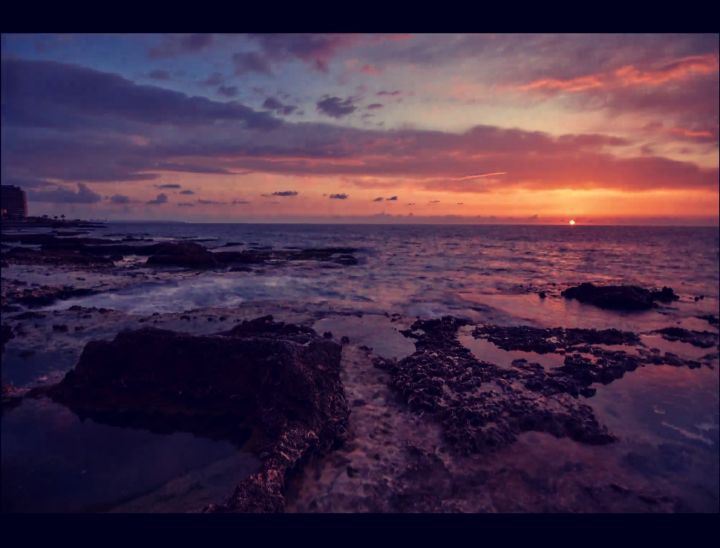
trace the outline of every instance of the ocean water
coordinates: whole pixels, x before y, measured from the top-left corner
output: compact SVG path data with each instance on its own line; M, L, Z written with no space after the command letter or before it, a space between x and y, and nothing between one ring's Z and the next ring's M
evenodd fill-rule
M144 266L145 257L130 257L113 273L69 272L48 274L41 269L10 267L2 273L38 283L70 283L82 277L82 284L104 286L99 294L56 302L44 310L67 322L71 305L112 309L103 321L78 332L56 333L50 327L34 335L37 344L32 355L23 355L22 339L11 340L3 358L3 379L24 387L57 380L74 364L84 343L95 338L112 338L119 328L136 326L139 318L210 308L268 310L278 307L327 311L329 317L314 316L315 329L349 335L353 342L370 346L380 355L399 358L414 351L411 341L401 335L386 316L397 314L408 320L452 314L495 324L629 329L641 334L644 343L692 360L718 349L699 349L684 343L671 343L650 332L668 326L718 331L698 315L718 314L720 246L718 228L662 227L283 225L159 223L111 223L91 235L121 239L129 234L158 241L184 239L198 242L212 250L271 248L355 247L359 265L345 266L311 261L256 266L251 272L156 270ZM234 483L257 468L258 460L228 444L180 433L162 435L81 421L67 409L44 400L29 400L2 416L3 511L71 511L76 510L187 511L223 498ZM718 360L713 368L691 369L649 365L597 389L596 395L584 401L620 440L604 450L608 463L682 497L689 511L717 511L720 445ZM673 288L681 300L646 312L625 313L606 311L561 298L560 293L565 287L587 281ZM554 367L561 364L562 356L507 352L461 332L460 339L479 357L509 368L513 359L524 357ZM222 329L202 317L194 324L171 320L163 326L207 333ZM127 275L140 271L140 283Z
M499 321L590 327L608 325L641 328L667 321L655 312L625 315L605 312L557 298L564 287L586 281L605 283L630 283L648 287L670 285L681 297L681 301L664 315L690 320L701 313L715 313L718 308L718 272L719 248L717 227L474 226L282 225L159 223L155 224L111 223L99 235L129 234L157 239L193 239L214 250L233 242L241 245L222 248L229 250L266 246L275 248L302 247L355 247L361 264L348 268L312 263L260 268L254 274L211 271L61 303L101 306L136 313L168 312L269 300L291 302L321 302L368 312L386 312L425 317L449 313L490 316ZM536 294L542 289L552 298L541 301Z

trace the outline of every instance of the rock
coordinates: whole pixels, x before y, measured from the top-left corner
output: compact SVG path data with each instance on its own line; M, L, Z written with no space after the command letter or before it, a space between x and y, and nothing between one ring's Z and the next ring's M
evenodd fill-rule
M718 334L707 331L691 331L683 328L675 327L667 327L654 332L661 334L664 339L671 341L678 341L690 344L700 348L706 348L717 347L718 343Z
M14 338L13 330L9 325L3 324L0 327L0 353L1 355L4 351L5 344L10 340Z
M153 245L153 254L148 257L146 264L150 265L177 266L195 268L204 268L213 267L218 264L214 254L199 244L191 242L170 242Z
M583 443L600 444L614 441L606 428L598 423L591 408L581 404L558 383L552 386L553 398L549 398L540 391L551 386L548 381L532 368L526 374L519 370L509 370L490 363L478 361L456 338L456 330L469 321L448 316L439 319L424 321L418 320L404 333L417 339L415 353L399 361L376 359L374 365L388 371L391 377L390 385L414 411L435 416L442 426L444 437L460 453L474 453L491 451L513 443L520 432L533 430L547 432L558 437L566 436Z
M720 318L716 315L708 314L706 315L702 315L696 316L697 318L702 319L706 321L711 325L718 326L720 322Z
M591 283L586 282L577 286L568 288L561 293L566 299L575 299L583 303L591 304L604 309L633 311L638 310L647 310L656 306L655 301L667 303L680 299L670 287L664 287L660 290L648 290L637 286L623 285L597 286Z
M340 376L340 345L319 336L309 328L276 322L269 316L240 324L223 334L196 336L151 328L120 332L113 341L92 341L86 345L76 367L59 383L47 389L47 394L82 417L89 417L98 422L144 428L159 432L186 431L201 436L244 443L252 431L253 439L260 440L266 454L260 471L239 484L230 498L222 504L211 507L208 511L280 511L284 505L283 492L286 474L311 455L327 451L343 442L349 413Z
M518 350L542 354L563 350L567 351L576 347L600 344L611 345L636 345L640 343L639 337L634 333L611 329L600 330L576 328L539 328L527 326L510 326L482 325L473 330L473 337L488 340L503 350Z

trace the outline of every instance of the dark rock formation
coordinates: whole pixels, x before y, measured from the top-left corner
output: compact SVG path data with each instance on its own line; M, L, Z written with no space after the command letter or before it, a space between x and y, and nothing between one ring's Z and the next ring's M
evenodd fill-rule
M570 287L561 293L565 298L573 299L605 309L634 311L651 309L656 306L656 301L666 303L680 299L670 287L664 287L660 290L648 290L637 286L627 285L598 286L587 282L574 287Z
M661 334L664 339L671 341L678 341L690 344L700 348L709 348L718 346L718 334L707 331L691 331L683 328L675 327L666 327L655 332Z
M9 325L3 324L0 327L0 353L1 355L4 351L5 344L14 337L12 329Z
M176 266L195 268L205 268L217 265L217 261L214 254L199 244L191 242L168 242L152 246L153 253L147 260L147 265Z
M135 426L162 432L181 430L212 438L227 439L242 445L250 435L262 447L263 463L261 470L238 485L232 497L222 505L212 506L211 511L280 511L284 506L283 491L286 474L311 454L328 450L343 441L349 412L340 378L340 345L319 336L309 328L274 322L271 316L240 324L224 334L196 336L151 328L122 332L112 341L93 341L87 344L76 367L58 384L46 390L50 397L66 405L78 414L102 422Z
M585 443L599 444L611 442L614 438L597 421L590 407L583 405L559 386L554 389L555 396L551 401L543 394L521 382L535 373L524 374L521 370L509 370L475 359L471 352L457 341L456 330L467 321L447 316L440 319L415 322L405 334L417 339L415 353L399 361L376 359L376 366L387 370L391 375L390 386L399 392L404 401L415 411L436 416L442 425L445 437L452 446L461 452L470 453L493 450L512 443L520 432L533 430L547 432L559 437L567 436Z
M639 337L634 333L611 329L602 330L573 328L566 329L560 328L539 328L527 326L509 326L483 325L474 329L473 337L486 339L504 350L518 350L537 353L541 354L571 349L575 347L599 344L612 345L635 345L640 343Z

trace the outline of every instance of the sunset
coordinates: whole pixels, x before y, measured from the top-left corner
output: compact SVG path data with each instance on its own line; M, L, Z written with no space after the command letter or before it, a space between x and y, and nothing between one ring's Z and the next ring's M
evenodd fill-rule
M75 534L96 518L165 532L169 526L209 528L317 526L402 526L402 532L475 523L575 528L580 523L616 533L620 515L646 532L720 514L720 238L719 135L720 61L719 34L321 33L2 34L0 237L2 380L0 513L4 521L34 532L22 516L55 516Z
M249 220L302 222L341 218L358 222L396 222L410 216L424 222L560 223L569 213L594 224L718 224L718 43L716 35L414 35L410 34L274 35L67 35L4 35L2 65L3 126L2 181L28 190L29 213L111 219L149 219L235 222ZM377 200L395 194L398 201Z

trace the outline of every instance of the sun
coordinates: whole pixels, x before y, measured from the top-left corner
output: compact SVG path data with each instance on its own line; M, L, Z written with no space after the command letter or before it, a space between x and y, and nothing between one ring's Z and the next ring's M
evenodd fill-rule
M570 225L572 226L576 224L576 221L573 219L572 218L569 222L569 226Z

